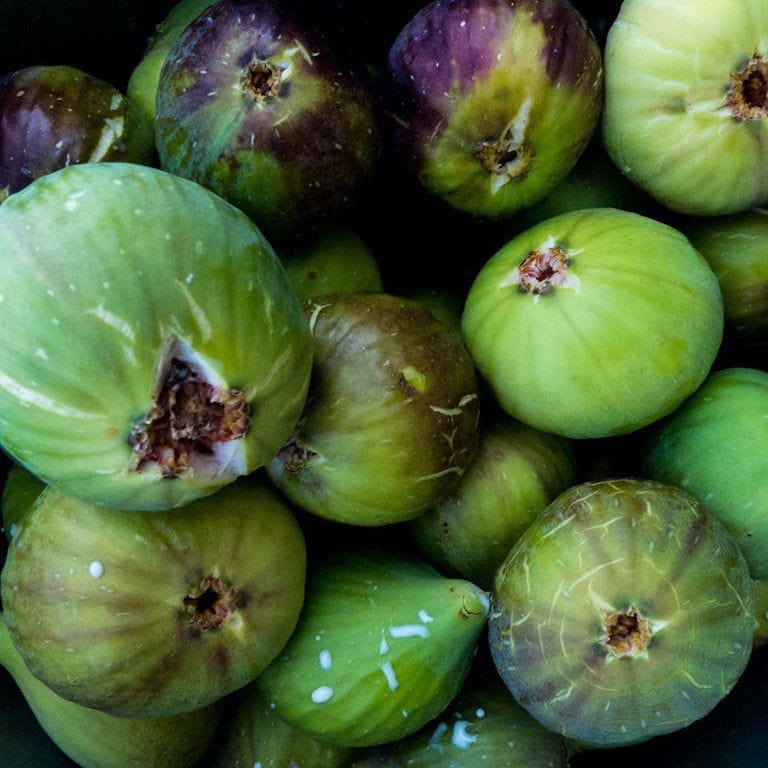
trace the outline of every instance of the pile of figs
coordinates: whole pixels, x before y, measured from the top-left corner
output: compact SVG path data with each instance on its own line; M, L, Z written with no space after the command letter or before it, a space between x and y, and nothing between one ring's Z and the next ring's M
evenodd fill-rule
M741 765L736 749L765 753L768 602L768 10L764 0L625 0L594 7L576 0L403 0L371 6L346 0L204 0L108 5L104 16L73 8L54 46L55 13L41 0L16 18L9 9L0 62L0 515L0 763L90 768L442 768L634 765ZM13 44L12 31L38 14L38 45Z

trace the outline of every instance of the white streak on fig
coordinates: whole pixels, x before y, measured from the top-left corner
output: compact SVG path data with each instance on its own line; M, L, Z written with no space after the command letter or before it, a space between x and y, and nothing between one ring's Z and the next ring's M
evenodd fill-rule
M212 338L212 327L205 312L184 283L176 281L187 301L191 311L199 328L203 341L207 342Z
M333 688L329 686L320 686L311 692L311 698L314 703L324 703L330 700L333 695Z
M102 417L98 414L82 411L78 409L63 405L37 392L28 389L4 373L0 371L0 386L25 405L38 407L64 417L82 419L97 419Z
M424 623L428 623L434 621L433 617L428 614L424 609L420 609L418 613L419 619Z
M95 579L99 579L103 575L104 571L104 567L102 563L98 560L94 560L89 564L88 569L89 574Z
M91 162L97 162L103 159L115 142L122 136L124 129L124 118L122 116L115 118L105 118L103 127L97 143L88 159Z
M477 736L468 733L467 729L470 724L467 720L459 720L454 723L452 735L452 744L459 749L466 749L477 740Z
M430 636L429 630L423 625L414 624L412 625L408 625L390 626L389 631L392 638L420 637L426 638Z
M386 679L389 689L392 691L396 690L399 686L399 682L392 666L391 662L386 662L379 666Z
M322 669L327 670L331 669L332 663L332 659L331 652L326 649L319 652L319 663Z
M379 645L379 651L380 655L385 655L389 650L389 646L383 633Z
M429 740L429 748L434 748L441 752L443 751L443 748L439 741L443 735L448 729L448 725L442 721L436 726L435 730Z
M105 324L119 332L131 342L135 342L135 335L133 329L130 324L118 316L105 309L103 305L100 305L88 311L89 314L103 321Z

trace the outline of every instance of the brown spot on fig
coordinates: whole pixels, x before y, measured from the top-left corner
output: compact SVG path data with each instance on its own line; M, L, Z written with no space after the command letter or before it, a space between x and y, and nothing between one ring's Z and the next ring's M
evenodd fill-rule
M604 618L604 627L603 642L609 654L608 659L614 658L646 656L653 633L651 622L642 616L636 608L631 607L623 611L616 611L608 613Z
M182 600L185 611L188 615L195 634L217 628L229 618L237 609L239 598L238 594L232 585L218 577L208 576Z
M731 73L727 94L728 104L735 119L739 122L743 122L768 118L768 63L759 54L755 53L747 64L740 69Z
M281 464L283 471L289 473L296 473L303 469L317 454L315 451L311 450L301 436L299 430L295 430L288 440L278 453L277 457Z

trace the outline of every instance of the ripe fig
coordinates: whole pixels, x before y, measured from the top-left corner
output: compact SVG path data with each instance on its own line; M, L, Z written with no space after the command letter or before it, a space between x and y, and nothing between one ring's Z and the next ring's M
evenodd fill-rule
M363 548L337 551L314 563L307 577L307 594L298 626L281 653L255 681L279 717L328 743L343 746L368 746L401 738L414 732L442 711L458 692L469 671L478 639L487 623L488 595L469 581L446 578L420 560L393 550Z
M649 431L641 447L640 465L644 476L685 488L704 504L734 536L756 579L768 579L768 481L768 455L765 448L768 437L768 372L759 369L734 367L717 370L672 414Z
M486 589L491 589L496 571L517 539L552 500L576 481L575 457L569 440L559 436L543 432L501 415L487 422L481 429L477 453L456 487L425 512L409 523L409 530L420 551L444 571L467 579Z
M657 220L633 212L607 208L569 211L534 225L509 241L483 265L469 289L462 320L465 341L481 374L507 414L538 429L573 438L599 438L629 433L668 414L699 386L709 372L719 350L724 326L723 306L717 276L681 232Z
M735 213L768 202L768 177L764 172L768 159L768 11L763 0L741 0L713 5L705 0L629 0L623 3L607 34L605 45L605 106L602 118L602 135L606 148L621 172L669 209L693 215L711 216Z
M298 506L325 519L371 527L412 519L451 489L462 475L475 453L479 428L479 400L475 369L460 337L419 302L385 293L346 292L321 296L304 304L313 334L313 371L306 406L291 437L265 467L274 483Z
M349 46L335 43L326 29L296 7L271 0L219 0L196 17L171 45L158 78L155 123L156 142L162 168L196 181L224 197L249 215L272 242L303 237L321 231L351 212L372 180L380 149L377 109L368 71Z
M416 176L422 187L458 210L486 217L507 217L533 204L552 191L574 165L596 129L602 104L602 58L600 48L586 21L567 0L431 0L406 23L390 48L383 77L385 100L393 119L388 124L391 144L407 173Z
M139 109L113 85L73 67L64 65L36 65L22 68L0 78L0 200L25 187L35 179L71 164L102 161L120 161L150 164L155 161L153 126Z
M580 484L559 495L521 536L496 574L489 620L489 643L498 671L517 701L545 726L583 747L619 747L683 728L706 714L729 693L749 661L755 628L755 597L747 563L733 539L719 521L683 489L646 480L622 478Z
M9 634L31 672L64 699L120 717L164 717L202 708L252 681L282 648L296 625L304 594L305 548L302 532L286 504L264 479L242 478L217 492L178 509L142 513L102 508L64 495L49 486L40 494L10 546L0 582L4 612Z
M199 185L160 170L134 164L105 162L73 165L39 179L0 205L0 443L13 458L62 492L115 508L156 509L178 506L213 491L264 464L288 438L303 408L311 370L311 333L283 267L265 237L243 213Z
M3 617L0 615L0 665L9 671L38 722L59 749L82 768L190 768L197 763L214 737L220 721L222 702L215 702L200 710L162 718L127 718L117 717L61 698L31 674L9 636Z

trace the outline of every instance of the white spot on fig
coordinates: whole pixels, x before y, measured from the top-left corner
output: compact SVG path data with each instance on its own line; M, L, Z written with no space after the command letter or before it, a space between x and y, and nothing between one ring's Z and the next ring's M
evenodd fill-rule
M380 668L386 679L389 689L392 691L396 690L399 686L399 682L392 666L391 662L386 662L380 666Z
M428 623L434 621L433 617L428 614L424 609L421 609L418 614L420 620L424 623Z
M453 745L459 749L466 749L477 740L477 736L468 733L467 729L470 724L465 720L460 720L455 722L453 727L452 740Z
M436 727L429 740L428 748L438 749L441 753L443 750L440 740L448 729L448 725L442 721Z
M89 574L95 579L99 579L103 575L104 571L104 567L102 563L98 560L94 560L89 564L88 569Z
M379 651L380 655L385 655L389 650L389 646L383 634L382 635L379 646Z
M329 686L320 686L311 692L311 700L315 703L324 703L330 700L333 696L333 688Z
M48 360L48 356L47 351L41 348L37 348L35 351L35 355L39 358L43 360Z
M475 713L476 717L480 719L482 719L485 715L486 714L484 709L482 708L478 708Z
M332 664L332 660L331 651L327 650L322 650L319 654L319 663L322 669L327 670L331 668Z
M428 628L422 625L413 624L411 625L402 625L389 627L389 634L394 638L420 637L424 638L428 638L430 635Z

